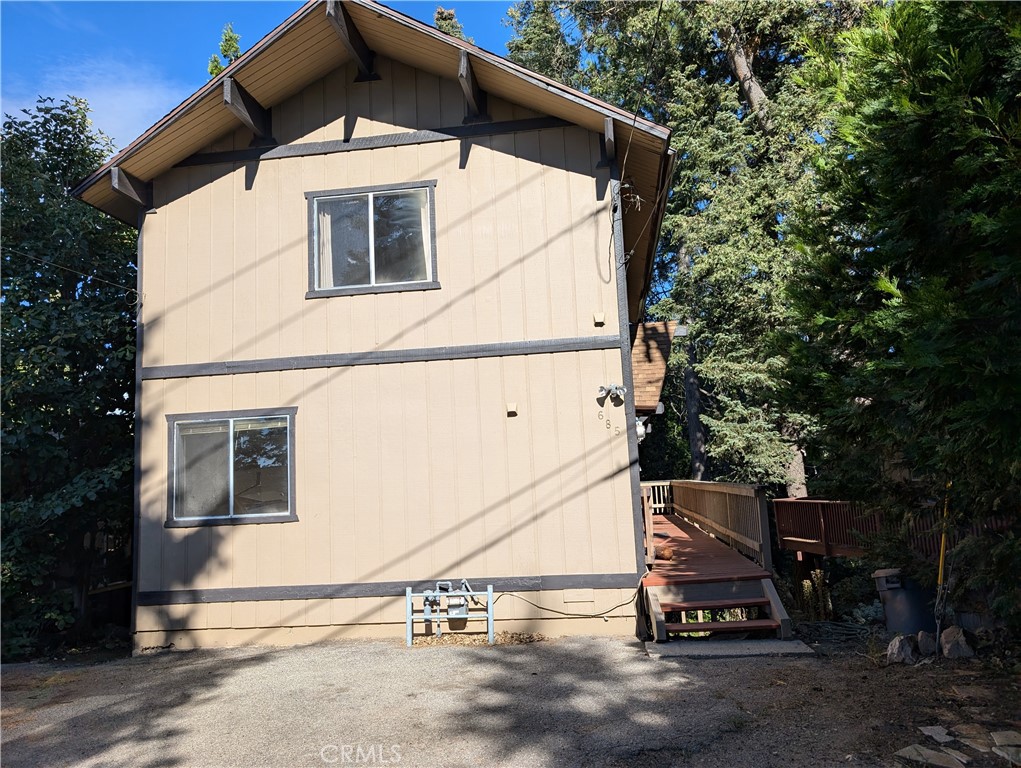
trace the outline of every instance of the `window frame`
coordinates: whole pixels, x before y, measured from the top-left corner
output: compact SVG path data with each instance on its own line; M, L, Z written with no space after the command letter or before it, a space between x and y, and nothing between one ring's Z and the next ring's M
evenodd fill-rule
M297 522L295 470L296 448L295 436L297 407L275 408L175 414L166 415L168 427L167 502L165 528L183 528L208 526ZM177 472L177 448L178 424L224 421L230 421L228 444L232 447L229 456L233 457L234 428L233 421L254 418L287 418L287 436L288 466L287 470L288 492L288 512L284 513L233 515L234 499L230 497L229 517L188 517L177 519L175 515ZM230 465L229 488L233 485L234 466Z
M440 288L437 266L435 195L436 179L428 180L305 192L307 206L308 274L308 289L305 299L411 291L435 290ZM316 209L316 201L323 198L405 191L413 189L426 189L429 212L429 253L426 259L426 265L429 272L426 280L409 282L316 288L316 279L318 268L317 255L318 241ZM370 239L370 260L375 258L374 245Z

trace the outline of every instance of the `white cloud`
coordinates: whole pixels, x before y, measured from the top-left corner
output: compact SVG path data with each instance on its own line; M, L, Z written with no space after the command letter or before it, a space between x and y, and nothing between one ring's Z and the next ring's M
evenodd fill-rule
M110 56L104 56L55 62L36 73L32 81L4 78L1 111L16 115L22 108L31 107L39 96L53 97L58 100L69 95L87 99L91 109L91 118L96 128L110 136L118 149L123 148L191 94L202 82L191 83L172 78L147 65L130 64Z

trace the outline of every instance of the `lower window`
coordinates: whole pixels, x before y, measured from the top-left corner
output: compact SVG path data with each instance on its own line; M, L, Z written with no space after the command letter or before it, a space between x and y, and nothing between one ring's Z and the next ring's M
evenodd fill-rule
M297 520L294 510L294 420L296 408L167 416L170 435L170 486L167 524L171 526L280 522Z

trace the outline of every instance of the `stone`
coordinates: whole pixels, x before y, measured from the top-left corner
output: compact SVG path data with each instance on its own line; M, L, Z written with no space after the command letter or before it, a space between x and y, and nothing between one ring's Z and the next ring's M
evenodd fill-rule
M941 750L966 765L972 762L972 758L965 754L957 750L945 746L941 746Z
M917 637L917 643L920 654L924 656L931 656L937 653L938 646L934 634L923 630L918 632Z
M984 742L980 740L969 737L961 737L959 740L964 744L981 753L986 753L990 752L991 747Z
M996 754L1007 759L1011 765L1021 765L1021 746L996 746L992 751Z
M944 630L940 636L940 645L943 656L950 659L965 658L970 658L974 656L974 652L971 648L966 639L962 628L957 626L951 626Z
M991 689L980 686L958 686L956 685L952 687L952 691L958 698L991 699L995 698L995 694Z
M990 751L993 745L993 742L986 727L975 723L952 725L950 729L957 737L960 741L978 752L986 753Z
M952 756L915 744L894 753L894 756L907 760L929 766L935 766L939 768L960 768L964 765Z
M1021 733L1013 730L991 732L990 735L996 746L1021 746Z
M901 635L894 638L888 646L887 653L887 664L899 663L914 664L918 661L916 638L912 635L904 636Z
M938 725L933 726L919 727L919 730L924 734L932 738L940 744L945 744L954 741L954 738L948 734L946 728Z

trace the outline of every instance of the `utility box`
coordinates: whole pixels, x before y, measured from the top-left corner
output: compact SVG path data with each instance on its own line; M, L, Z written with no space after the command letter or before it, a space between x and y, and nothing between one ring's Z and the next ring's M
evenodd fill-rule
M913 581L902 576L900 569L893 568L876 570L873 574L883 607L888 631L903 634L915 634L920 631L935 632L936 624L933 609L935 595L923 589Z

